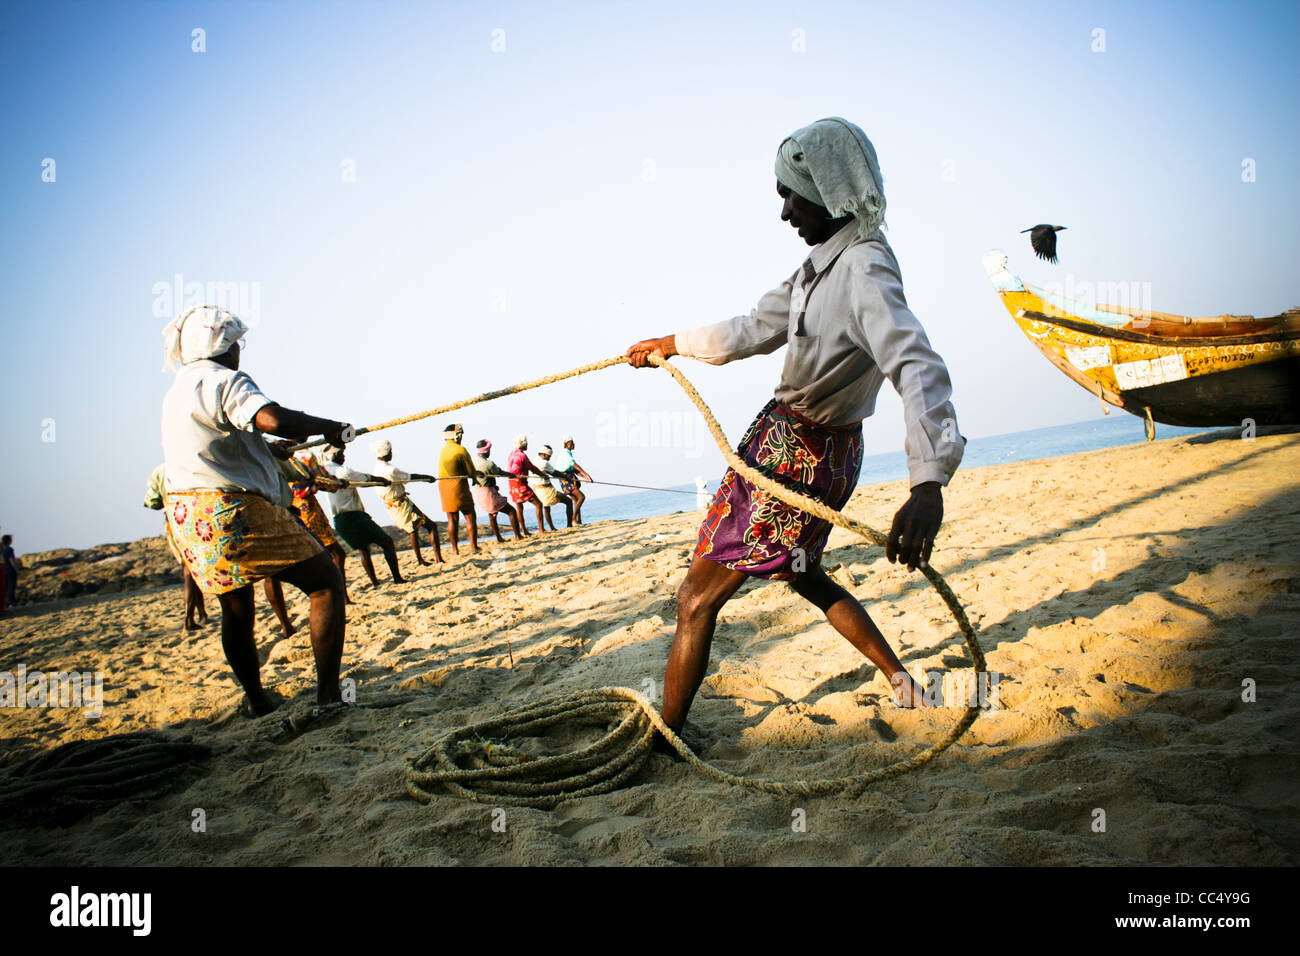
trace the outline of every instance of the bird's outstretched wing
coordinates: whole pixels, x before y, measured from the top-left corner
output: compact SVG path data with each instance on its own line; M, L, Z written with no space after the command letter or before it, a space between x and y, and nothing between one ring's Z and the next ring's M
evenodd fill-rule
M1050 224L1041 224L1021 232L1030 232L1033 251L1041 258L1053 264L1057 263L1056 244L1056 229Z

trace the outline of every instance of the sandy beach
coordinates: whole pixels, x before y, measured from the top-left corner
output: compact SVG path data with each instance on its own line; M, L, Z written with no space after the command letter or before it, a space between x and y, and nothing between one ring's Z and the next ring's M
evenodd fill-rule
M369 587L352 557L344 677L355 679L358 699L401 691L420 694L397 708L347 710L296 734L275 734L282 721L315 703L305 598L285 587L299 633L286 640L257 589L264 682L289 699L278 713L254 721L234 714L241 696L221 651L217 610L197 635L180 630L181 588L173 584L34 604L0 620L0 671L103 671L103 716L51 707L0 710L0 775L31 756L72 740L151 729L191 735L214 752L161 799L129 801L63 828L5 822L0 863L55 865L697 864L1294 865L1300 861L1300 666L1294 654L1300 620L1300 434L1273 434L1245 442L1232 431L959 472L945 494L946 522L933 562L964 602L998 681L997 704L930 766L852 794L796 801L716 784L664 756L651 756L629 788L543 810L509 808L495 829L491 807L444 795L423 806L404 792L404 764L447 731L558 693L618 684L657 694L673 631L676 593L693 547L700 514L594 524L454 558L432 569L401 553L408 584ZM905 712L890 705L885 680L783 583L750 582L722 612L708 675L684 736L704 760L742 775L795 780L855 773L907 756L940 737L961 712L952 706ZM864 602L912 673L964 671L970 665L957 629L925 579L887 564L881 551L835 529L823 563ZM884 530L906 494L899 482L858 489L846 511ZM204 809L206 833L190 828L194 809Z

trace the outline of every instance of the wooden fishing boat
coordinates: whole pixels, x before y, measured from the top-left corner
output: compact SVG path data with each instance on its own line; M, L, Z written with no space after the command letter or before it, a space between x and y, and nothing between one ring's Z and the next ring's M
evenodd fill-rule
M1104 305L1089 306L1027 284L1007 270L1007 255L999 249L985 254L984 266L1002 301L1028 339L1064 374L1105 402L1145 419L1148 439L1154 437L1154 422L1191 426L1237 426L1300 423L1300 308L1265 318L1233 315L1190 317Z

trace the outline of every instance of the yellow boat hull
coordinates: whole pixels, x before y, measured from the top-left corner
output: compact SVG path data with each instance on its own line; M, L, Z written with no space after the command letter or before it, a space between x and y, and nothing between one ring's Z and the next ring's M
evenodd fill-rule
M1223 425L1300 423L1300 314L1293 311L1265 319L1243 316L1196 318L1114 309L1100 309L1066 301L1022 282L1006 270L1006 255L996 250L985 257L986 268L1004 304L1021 331L1048 360L1071 379L1107 403L1152 421L1183 425Z

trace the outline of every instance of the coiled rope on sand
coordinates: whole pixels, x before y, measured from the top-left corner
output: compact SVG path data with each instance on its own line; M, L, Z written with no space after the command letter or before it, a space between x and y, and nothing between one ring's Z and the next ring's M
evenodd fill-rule
M211 756L209 748L186 737L176 737L153 730L70 742L26 761L0 780L0 818L58 820L66 822L93 810L113 806L126 800L156 798L169 790L175 777Z
M649 754L657 730L688 765L716 781L776 795L809 797L857 790L878 781L909 772L930 762L965 733L980 714L980 707L971 703L941 740L910 757L860 774L816 780L777 781L736 776L704 762L666 725L652 703L635 691L625 687L608 687L554 697L444 735L429 750L409 760L405 786L412 797L428 804L439 788L474 801L550 808L565 800L613 791L632 777ZM727 464L761 490L882 547L887 537L869 526L785 486L751 467L734 452L711 410L680 370L653 354L647 360L667 371L699 410ZM603 737L578 751L546 757L524 754L498 740L533 735L561 723L615 725ZM622 355L357 430L357 436L536 388L629 361ZM965 639L978 687L986 671L983 652L960 601L941 575L930 566L919 569L944 602ZM324 444L323 439L297 447Z

